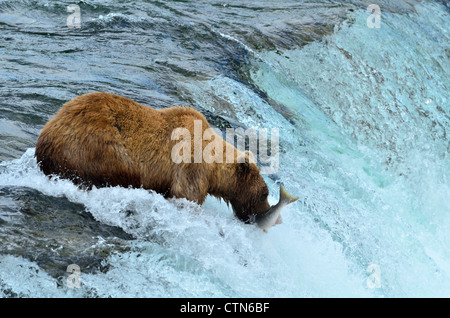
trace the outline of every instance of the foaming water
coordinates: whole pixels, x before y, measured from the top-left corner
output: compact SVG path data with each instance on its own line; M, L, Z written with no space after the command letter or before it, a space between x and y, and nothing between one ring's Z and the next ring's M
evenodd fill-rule
M252 73L253 81L272 98L296 111L309 142L306 148L297 148L299 156L308 158L303 167L313 177L313 184L300 182L306 210L318 217L325 227L331 230L345 247L347 255L362 265L376 264L380 266L385 283L380 288L386 296L436 296L449 294L448 233L450 216L448 172L450 167L448 129L450 125L448 109L448 82L449 74L448 47L449 39L445 27L449 17L440 4L427 4L417 7L417 14L402 16L387 13L383 15L382 26L379 30L367 28L365 14L356 14L350 24L345 25L322 43L314 43L301 49L287 50L280 54L269 52L263 58L271 62L269 66L256 61ZM285 168L293 162L285 159Z
M106 273L82 274L82 289L72 290L63 285L58 291L38 292L39 286L55 279L41 273L28 282L28 290L16 289L9 279L2 279L3 288L26 297L32 296L37 292L40 296L161 297L275 297L354 296L366 295L363 285L364 277L349 276L350 265L343 256L341 246L333 241L324 230L307 227L308 231L299 232L288 226L280 226L265 234L254 226L243 224L235 219L226 205L209 197L202 207L182 199L166 200L160 195L141 189L126 189L121 187L93 189L89 191L80 190L68 180L50 180L39 171L34 158L34 149L29 149L22 158L3 165L0 177L0 186L32 187L50 196L65 196L68 200L83 204L95 219L105 224L118 226L136 238L130 245L131 251L124 253L115 253L103 261L110 268ZM28 261L3 255L0 259L3 268L13 267ZM297 209L287 207L285 215L295 215ZM315 240L321 231L323 238L319 241ZM328 261L334 259L334 264Z

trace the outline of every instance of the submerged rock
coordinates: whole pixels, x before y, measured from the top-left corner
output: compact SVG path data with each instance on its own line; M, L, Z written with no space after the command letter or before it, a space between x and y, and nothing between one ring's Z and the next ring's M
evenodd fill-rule
M44 270L54 277L59 277L66 273L68 265L73 264L78 265L83 273L108 270L102 266L102 261L112 253L121 252L128 250L127 243L133 237L119 228L103 224L95 220L90 213L86 212L83 205L70 202L65 197L51 197L29 188L21 187L17 188L0 188L0 194L2 201L0 208L0 249L3 254L8 254L22 257L35 262Z

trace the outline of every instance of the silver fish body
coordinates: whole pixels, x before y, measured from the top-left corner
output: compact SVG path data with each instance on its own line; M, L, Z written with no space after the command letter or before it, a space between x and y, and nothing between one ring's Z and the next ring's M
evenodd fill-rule
M281 224L281 210L287 205L299 199L291 195L286 191L283 185L280 185L280 198L278 203L265 212L260 213L255 215L255 223L262 229L266 232L271 227L277 224Z

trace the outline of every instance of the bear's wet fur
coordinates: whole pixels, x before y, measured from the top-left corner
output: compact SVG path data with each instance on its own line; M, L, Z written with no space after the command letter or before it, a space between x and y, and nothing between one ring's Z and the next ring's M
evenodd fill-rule
M269 193L268 188L257 167L247 152L241 152L229 144L216 134L213 139L223 143L223 150L230 146L233 152L233 162L216 162L208 163L203 160L199 163L174 162L171 155L173 147L180 141L172 140L173 129L184 128L194 135L194 121L202 121L202 133L210 127L204 116L193 108L185 107L173 107L159 110L139 104L128 98L103 92L96 92L79 96L66 103L53 118L45 125L36 143L35 155L41 170L47 175L54 175L72 180L74 183L88 187L121 186L149 189L168 197L184 198L202 204L208 194L221 198L232 206L236 216L246 223L252 215L266 211L270 208L267 198ZM191 155L194 159L194 138L192 138ZM238 162L241 156L245 157L245 162ZM203 149L209 142L202 140Z

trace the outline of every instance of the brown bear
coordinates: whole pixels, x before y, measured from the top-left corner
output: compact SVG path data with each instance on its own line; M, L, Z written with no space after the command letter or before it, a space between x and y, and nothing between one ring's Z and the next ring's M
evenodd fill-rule
M103 92L96 92L79 96L63 105L57 114L44 127L36 143L35 156L42 171L47 175L54 175L70 179L75 183L89 187L117 186L143 188L162 194L166 197L184 198L202 204L208 194L222 199L232 206L234 213L241 221L248 222L254 215L267 211L270 207L267 198L269 193L268 188L255 163L246 153L239 151L216 134L208 140L202 139L200 153L213 141L221 143L227 151L222 154L212 152L216 159L222 155L221 160L203 160L199 162L197 156L199 149L194 144L196 140L192 138L183 151L190 149L190 154L183 152L184 160L178 163L173 160L173 150L181 142L173 138L175 129L181 128L193 135L196 128L194 123L201 123L201 134L211 126L200 112L188 107L173 107L159 110L139 104L128 98ZM230 156L230 148L232 163L226 155Z

